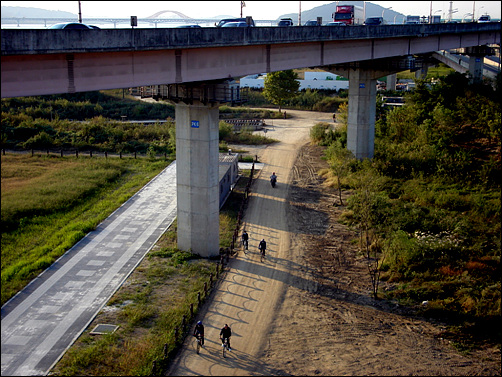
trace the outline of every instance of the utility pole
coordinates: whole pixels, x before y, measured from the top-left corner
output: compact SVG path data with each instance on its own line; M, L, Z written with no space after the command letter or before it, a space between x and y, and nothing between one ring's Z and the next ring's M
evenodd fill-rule
M239 2L241 3L240 12L240 18L243 18L243 7L245 7L245 2L243 1Z
M81 7L81 3L82 2L78 1L79 11L79 23L82 23L82 18Z
M299 1L299 7L298 22L298 26L301 26L301 1Z

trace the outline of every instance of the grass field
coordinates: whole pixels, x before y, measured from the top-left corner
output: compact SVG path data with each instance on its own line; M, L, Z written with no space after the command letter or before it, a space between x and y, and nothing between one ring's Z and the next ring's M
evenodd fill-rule
M125 201L168 165L169 161L142 159L66 158L5 154L2 158L2 305L88 232L94 228ZM116 333L96 337L89 334L92 324L84 332L51 372L52 375L151 375L153 360L168 361L162 355L172 355L179 345L180 337L175 340L174 329L180 326L183 316L187 314L191 303L195 303L195 312L198 308L197 295L215 272L217 261L204 258L176 249L176 220L125 283L113 296L96 320L119 325ZM229 247L236 224L237 211L244 197L243 191L248 179L244 177L239 182L220 212L220 247Z
M2 305L96 226L169 164L169 161L160 160L124 158L64 158L10 154L1 156L1 259Z

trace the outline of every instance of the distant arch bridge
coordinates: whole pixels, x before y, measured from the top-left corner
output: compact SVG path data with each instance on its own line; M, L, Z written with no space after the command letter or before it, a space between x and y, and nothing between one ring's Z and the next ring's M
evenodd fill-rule
M160 11L150 16L146 17L148 19L154 19L161 15L165 13L172 13L177 15L184 19L194 19L191 17L187 16L184 14L180 12L171 10L162 10L164 11Z

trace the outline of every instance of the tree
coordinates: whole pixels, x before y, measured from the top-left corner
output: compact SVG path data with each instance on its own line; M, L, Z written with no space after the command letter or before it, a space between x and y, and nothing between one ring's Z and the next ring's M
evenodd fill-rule
M356 220L360 230L360 249L366 254L367 265L372 284L374 298L378 299L378 287L380 279L380 268L382 261L380 258L382 251L381 239L378 231L379 224L385 224L385 220L383 215L384 209L388 205L381 197L379 193L384 185L384 178L371 168L371 162L368 160L364 160L360 171L352 175L353 182L352 185L355 189L355 193L350 198L350 209L354 210Z
M267 100L271 101L274 104L279 106L279 112L281 112L281 107L285 100L292 98L297 94L300 84L298 80L298 75L292 70L288 70L282 71L268 73L264 81L264 87L263 94Z
M340 146L333 142L326 150L325 154L332 170L334 174L337 178L337 182L340 204L343 205L342 196L342 181L349 173L350 165L354 160L354 156L352 152L344 147Z

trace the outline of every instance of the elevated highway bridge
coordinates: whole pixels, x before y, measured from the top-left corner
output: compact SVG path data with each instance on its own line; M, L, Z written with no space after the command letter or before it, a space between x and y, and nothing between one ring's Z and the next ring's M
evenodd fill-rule
M44 30L1 30L1 97L11 97L79 92L107 89L159 85L165 85L168 89L167 97L176 101L177 172L178 204L178 247L183 250L190 250L203 256L219 255L218 156L218 88L223 80L251 74L317 66L349 78L348 148L358 159L373 158L376 90L376 79L399 71L416 69L421 56L437 51L488 45L500 45L500 23L469 23L335 27L287 27L160 29Z

